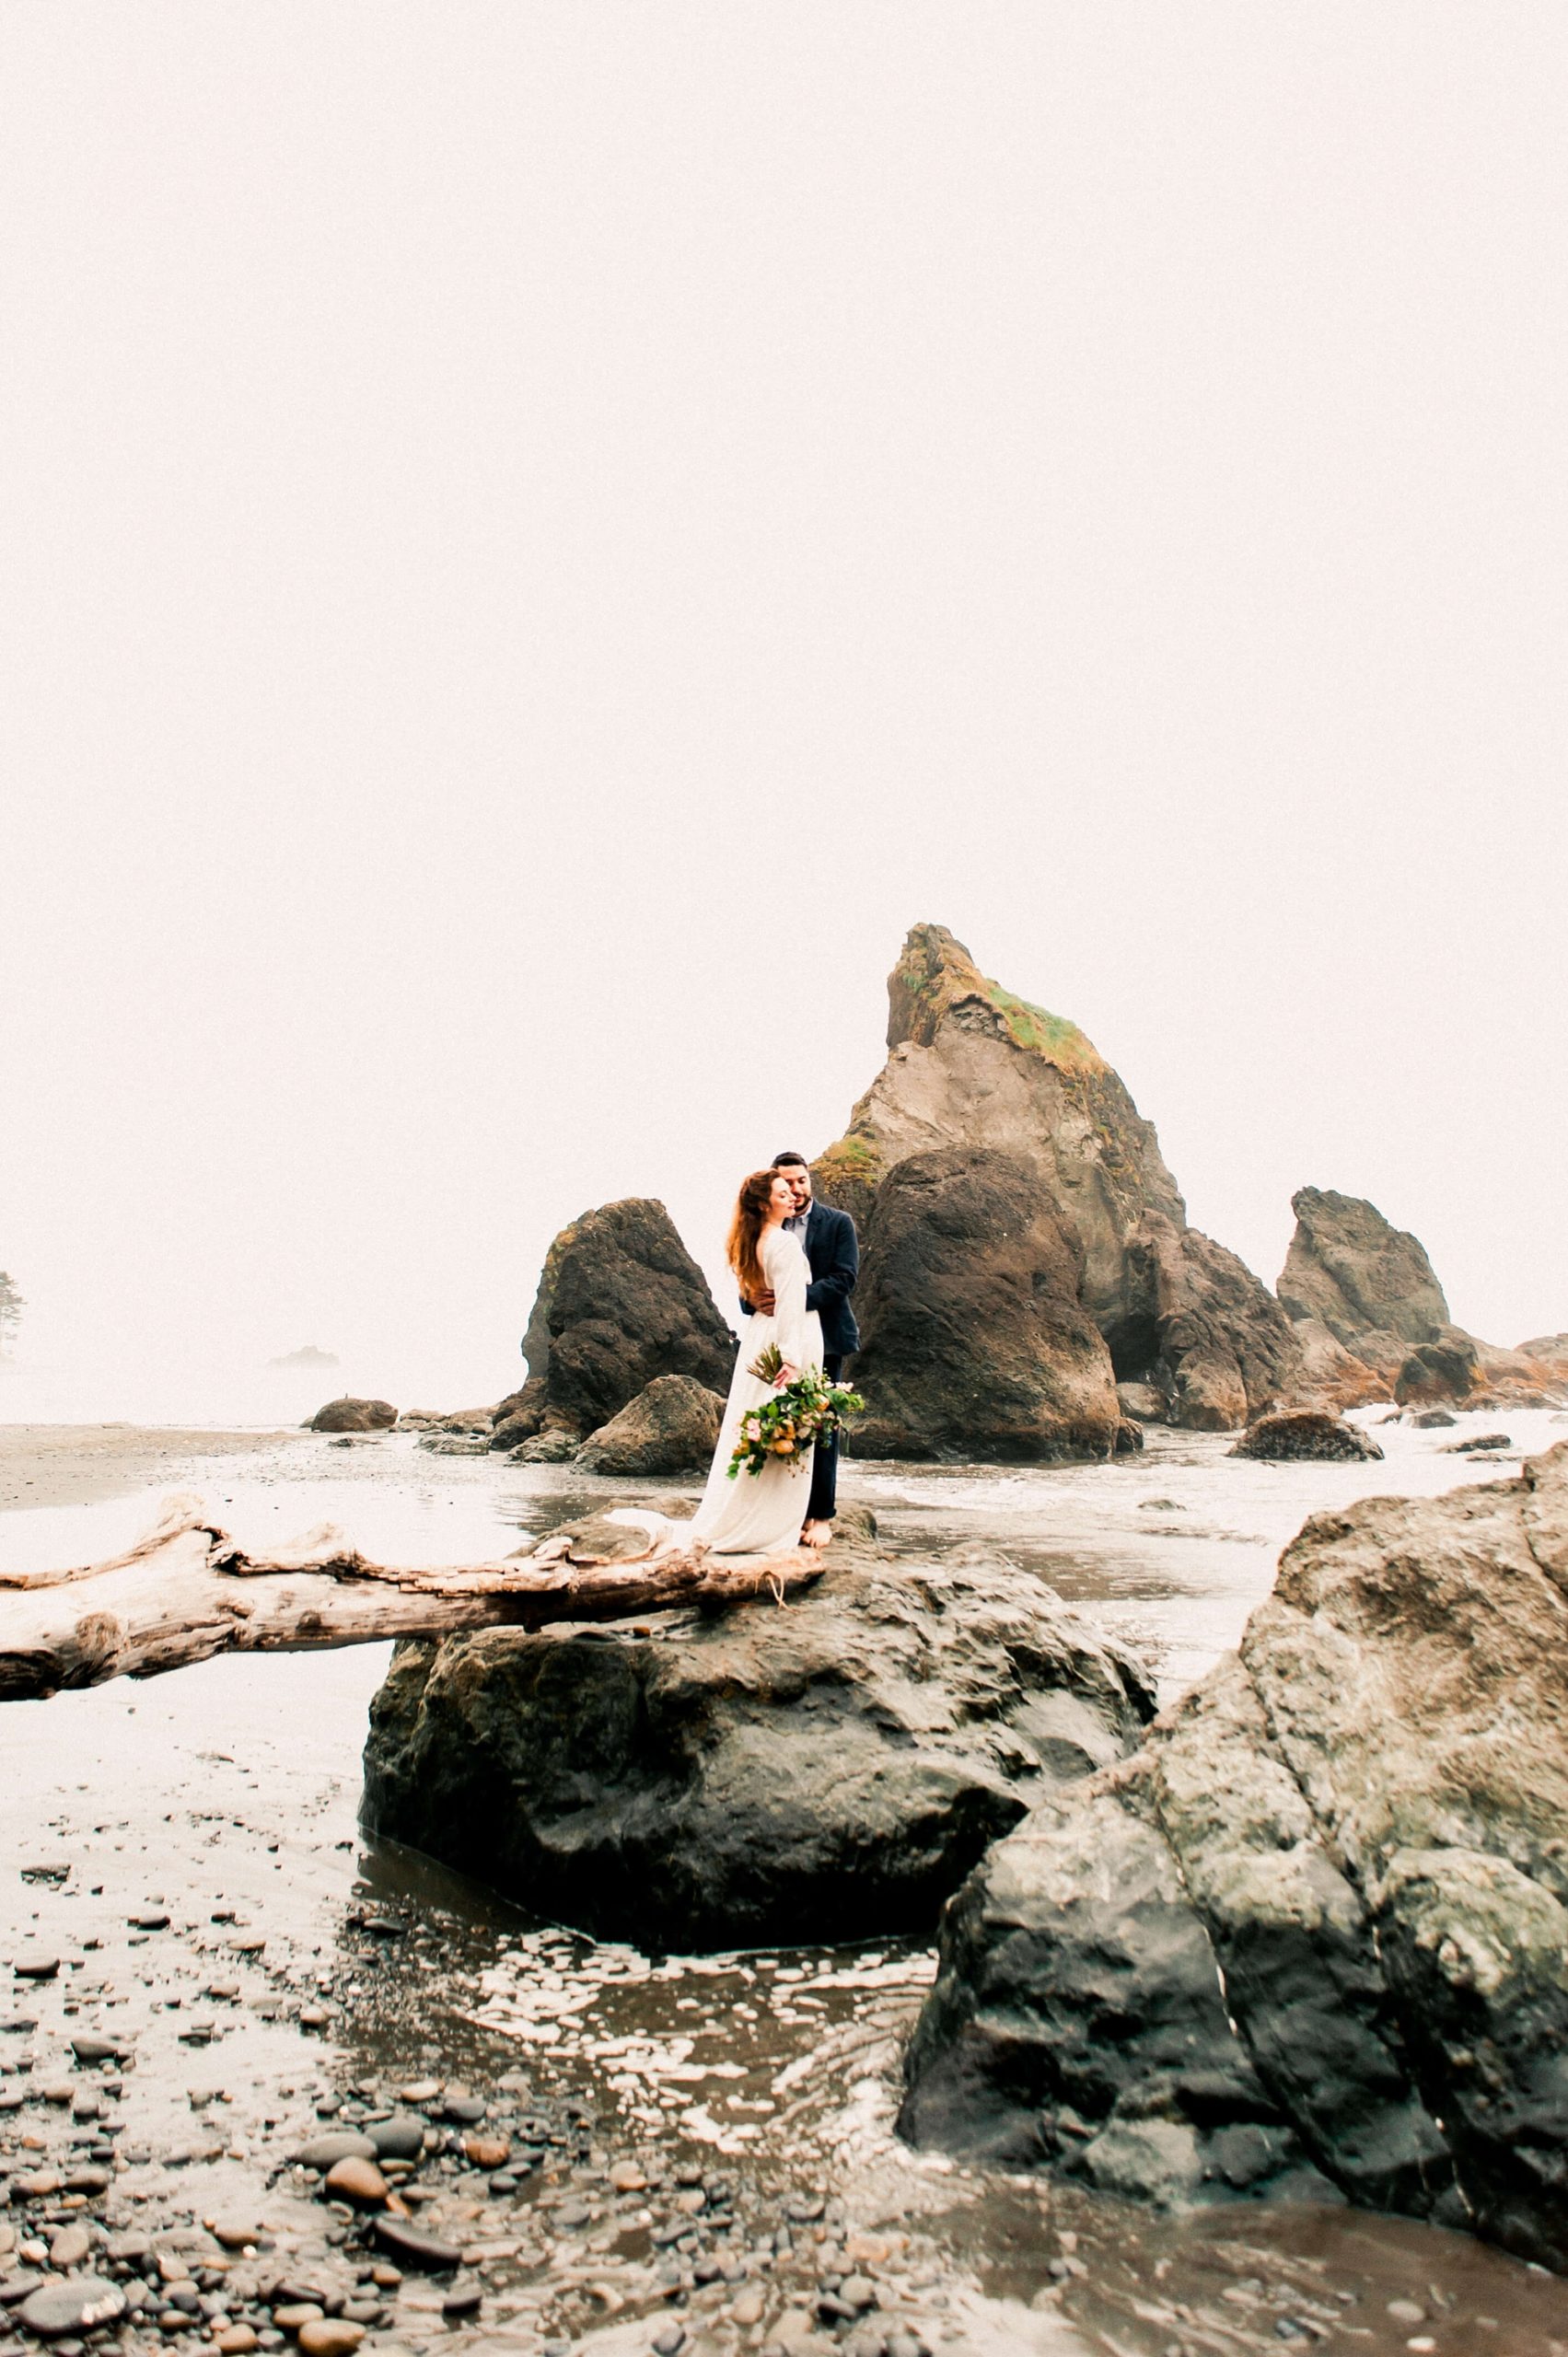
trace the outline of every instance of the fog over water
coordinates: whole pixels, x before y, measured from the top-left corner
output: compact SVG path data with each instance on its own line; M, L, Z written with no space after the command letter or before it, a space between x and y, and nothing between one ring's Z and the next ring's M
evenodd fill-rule
M1007 986L1081 1023L1154 1120L1194 1219L1274 1280L1302 1182L1367 1194L1428 1246L1458 1321L1503 1343L1568 1325L1563 762L1564 16L1555 6L1066 6L535 7L19 6L0 21L0 1257L29 1301L0 1415L296 1418L337 1387L452 1407L503 1393L551 1235L593 1202L657 1194L714 1276L727 1191L775 1147L827 1143L880 1064L885 975L912 921L945 922ZM266 1361L312 1341L341 1355L331 1377L268 1374Z

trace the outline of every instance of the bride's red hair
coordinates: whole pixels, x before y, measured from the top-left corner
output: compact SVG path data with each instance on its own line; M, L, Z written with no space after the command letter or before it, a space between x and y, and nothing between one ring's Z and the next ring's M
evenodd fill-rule
M778 1172L770 1168L749 1174L740 1187L726 1241L726 1258L744 1298L750 1302L769 1288L759 1259L759 1244Z

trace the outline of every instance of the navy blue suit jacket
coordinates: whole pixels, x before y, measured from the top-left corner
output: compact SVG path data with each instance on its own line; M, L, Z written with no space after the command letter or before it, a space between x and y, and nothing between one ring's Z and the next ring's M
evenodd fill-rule
M807 1225L805 1247L810 1276L806 1306L821 1318L824 1356L846 1356L860 1348L860 1334L849 1302L858 1276L858 1242L854 1219L846 1213L813 1200ZM742 1301L743 1313L750 1315L750 1304Z

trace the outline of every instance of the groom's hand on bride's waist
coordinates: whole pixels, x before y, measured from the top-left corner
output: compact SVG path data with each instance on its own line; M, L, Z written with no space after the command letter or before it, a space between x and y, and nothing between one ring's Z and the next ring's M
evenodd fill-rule
M771 1289L751 1297L749 1306L756 1314L766 1315L773 1315L775 1308L775 1295Z

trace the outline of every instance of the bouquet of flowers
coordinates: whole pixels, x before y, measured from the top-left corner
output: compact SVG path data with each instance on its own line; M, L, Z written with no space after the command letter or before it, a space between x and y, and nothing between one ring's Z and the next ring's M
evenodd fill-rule
M864 1409L865 1399L848 1385L829 1382L818 1369L809 1368L786 1386L778 1383L784 1365L776 1346L769 1344L748 1371L760 1380L775 1386L769 1399L745 1415L726 1473L732 1480L744 1469L755 1477L771 1462L784 1461L796 1470L814 1444L841 1428L847 1417Z

